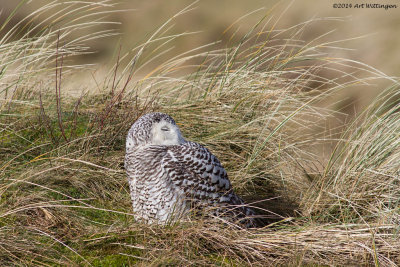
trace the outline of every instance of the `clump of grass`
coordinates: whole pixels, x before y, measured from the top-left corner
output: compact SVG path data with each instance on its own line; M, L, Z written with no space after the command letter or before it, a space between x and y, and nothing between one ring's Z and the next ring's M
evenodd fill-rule
M383 223L397 223L399 219L398 202L399 198L400 158L400 150L399 135L400 131L399 100L399 89L397 85L386 89L356 119L349 127L337 145L329 163L321 177L315 184L315 188L309 191L304 200L309 212L332 216L338 218L342 221L379 221Z
M399 258L398 227L394 223L398 215L398 157L399 147L398 89L389 89L363 114L348 126L324 171L311 175L308 170L315 164L324 164L308 148L330 140L326 132L315 134L308 128L335 116L336 110L317 107L316 103L353 84L366 86L370 79L386 78L368 66L343 59L334 60L326 53L335 48L329 43L318 44L318 40L307 43L301 41L301 33L308 24L303 24L284 30L270 30L263 20L248 34L223 48L207 45L170 58L145 74L150 63L165 54L172 41L191 34L170 34L169 26L174 17L141 44L125 55L117 54L116 62L104 80L101 91L67 99L63 93L62 80L68 78L68 56L81 51L77 40L68 42L74 49L63 46L63 32L82 26L75 20L59 31L51 27L38 38L25 35L20 39L6 41L7 45L14 43L17 59L26 45L34 47L36 39L45 50L33 49L34 62L24 57L16 61L2 57L4 66L16 66L16 76L2 76L0 91L7 93L1 105L0 192L0 264L75 265L228 265L373 264L394 265ZM125 133L140 115L150 111L163 111L173 116L187 138L204 144L219 157L229 174L235 189L275 224L257 229L241 229L228 223L223 224L202 219L165 226L143 225L134 221L123 165ZM66 5L67 10L85 10L77 18L91 20L91 9L97 5L72 1L46 6L45 10ZM11 79L18 90L10 96L6 82ZM56 73L57 83L38 73ZM372 75L362 80L357 74L364 71ZM340 71L343 66L355 72L350 74ZM322 74L328 70L335 78L328 78ZM190 6L177 15L190 11ZM28 66L38 72L26 71Z
M0 28L1 33L0 48L1 89L0 94L6 100L26 98L29 94L38 93L40 88L47 88L53 79L38 80L39 75L48 75L55 67L54 61L60 57L69 58L91 52L86 44L90 40L116 35L115 30L99 30L95 27L107 24L113 24L113 22L107 22L104 18L111 12L114 5L111 1L102 1L98 3L86 3L79 1L55 1L45 5L31 13L14 25L9 25L13 17L27 1L20 1L14 10L6 17L2 21ZM88 67L83 65L66 64L63 72ZM74 38L77 33L85 30L93 30L92 34L84 35ZM2 108L5 103L13 104L17 103L2 100ZM30 87L37 90L24 90Z

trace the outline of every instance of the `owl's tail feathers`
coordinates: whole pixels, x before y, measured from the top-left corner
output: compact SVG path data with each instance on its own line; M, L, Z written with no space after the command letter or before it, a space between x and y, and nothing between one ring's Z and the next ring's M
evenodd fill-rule
M238 196L232 192L229 197L229 201L220 212L219 216L227 219L227 220L236 224L239 226L247 228L251 228L260 227L254 211L249 205L245 204L243 200Z
M278 214L270 210L260 207L258 202L263 202L267 200L258 201L245 203L238 195L234 195L229 206L229 209L225 210L228 215L230 213L232 218L240 225L246 228L259 228L275 224L278 222L287 221L288 218Z

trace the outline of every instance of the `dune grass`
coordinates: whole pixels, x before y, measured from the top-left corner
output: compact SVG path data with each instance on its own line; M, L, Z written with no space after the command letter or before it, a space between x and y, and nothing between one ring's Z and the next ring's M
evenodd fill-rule
M63 89L63 84L84 66L69 66L67 58L90 51L85 48L85 37L74 39L68 34L83 26L88 27L107 22L102 8L112 10L112 3L107 1L96 4L77 1L55 2L44 7L38 14L50 14L55 10L64 9L64 21L51 17L36 29L30 17L7 33L0 43L0 62L2 71L0 81L0 265L86 265L90 266L169 265L362 265L393 266L400 261L399 220L400 139L399 90L397 81L362 63L330 56L335 51L337 42L320 43L318 39L308 43L301 41L301 33L312 21L277 31L267 15L245 36L233 36L224 49L211 43L176 56L150 69L152 62L169 52L169 47L176 38L190 38L191 33L177 35L169 32L173 17L152 34L148 40L125 55L116 52L115 63L100 86L102 92L88 92L79 97L71 97ZM123 164L125 135L131 124L141 115L151 111L165 111L175 118L186 138L206 145L223 163L237 192L273 223L263 228L239 229L233 225L204 220L196 220L165 226L138 224L133 217ZM369 87L370 80L385 79L395 84L387 89L363 112L336 130L324 127L327 121L334 120L341 111L331 106L322 108L318 103L354 85ZM327 158L311 149L327 143L334 143L335 147ZM99 31L92 37L104 37L115 33ZM190 11L191 5L176 16Z

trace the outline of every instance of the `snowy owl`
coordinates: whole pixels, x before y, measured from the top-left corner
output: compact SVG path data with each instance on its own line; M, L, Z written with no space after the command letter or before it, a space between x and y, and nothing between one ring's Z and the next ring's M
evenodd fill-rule
M154 223L165 224L169 222L178 220L191 211L198 214L215 216L237 222L248 227L253 225L254 220L250 217L254 214L251 208L246 207L242 199L235 194L225 170L219 161L208 149L197 143L185 140L175 122L169 115L162 113L149 113L141 117L133 124L128 133L126 143L125 167L129 181L130 191L135 219L149 224Z

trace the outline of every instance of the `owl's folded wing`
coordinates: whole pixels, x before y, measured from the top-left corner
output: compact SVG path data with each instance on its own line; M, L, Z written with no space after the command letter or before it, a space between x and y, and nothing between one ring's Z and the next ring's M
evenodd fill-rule
M240 206L244 204L243 202L234 192L225 170L217 158L206 148L194 142L188 142L182 145L170 146L163 160L162 166L168 174L168 176L174 184L186 197L192 204L205 204L215 206L225 206L229 205L234 208L235 205Z

